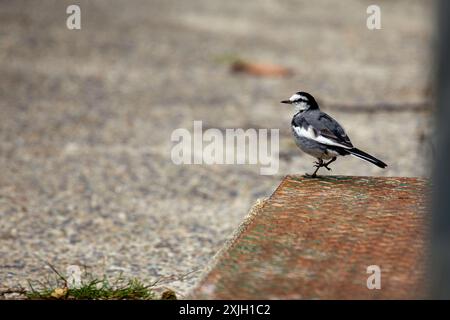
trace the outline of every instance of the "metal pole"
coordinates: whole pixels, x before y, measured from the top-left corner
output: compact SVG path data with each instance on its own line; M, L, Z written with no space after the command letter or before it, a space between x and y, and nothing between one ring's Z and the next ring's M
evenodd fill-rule
M431 237L432 243L431 253L432 255L432 267L431 271L432 283L432 297L438 299L450 299L450 65L448 61L450 57L450 1L442 0L438 3L438 9L439 20L437 32L438 32L437 55L437 115L436 119L437 129L437 136L435 148L436 152L436 156L433 175L433 196L432 233Z

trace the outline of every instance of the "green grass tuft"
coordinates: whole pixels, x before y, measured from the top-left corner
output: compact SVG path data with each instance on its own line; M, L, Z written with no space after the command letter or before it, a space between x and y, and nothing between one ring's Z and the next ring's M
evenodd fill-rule
M28 299L60 299L99 300L143 300L158 299L153 289L156 283L148 285L146 285L141 281L135 278L128 279L124 278L121 273L118 277L112 279L104 275L98 279L85 271L81 278L82 279L81 286L75 287L68 285L67 279L55 268L49 264L55 275L54 279L47 278L45 282L37 281L33 283L29 281L30 290L27 290L26 295Z
M130 279L124 284L118 287L114 286L105 278L102 279L94 279L86 283L83 283L79 288L57 287L45 287L37 290L33 288L33 289L26 293L28 299L68 299L91 300L114 300L135 299L144 300L154 299L157 297L150 288L137 279Z

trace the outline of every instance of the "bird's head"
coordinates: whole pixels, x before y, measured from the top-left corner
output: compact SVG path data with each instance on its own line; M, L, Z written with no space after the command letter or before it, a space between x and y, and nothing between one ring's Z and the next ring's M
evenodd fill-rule
M302 111L306 110L317 109L319 108L317 103L312 95L306 92L299 91L291 96L288 100L284 100L280 102L282 103L289 104L293 105L296 109L298 111Z

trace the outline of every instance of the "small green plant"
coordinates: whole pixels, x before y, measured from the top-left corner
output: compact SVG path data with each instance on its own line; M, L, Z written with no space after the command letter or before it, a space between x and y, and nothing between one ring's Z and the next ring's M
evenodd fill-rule
M48 264L54 273L54 278L47 277L46 281L28 281L30 289L25 294L28 299L62 299L101 300L124 300L128 299L137 300L143 300L158 299L153 289L157 282L146 286L142 281L135 278L128 279L120 275L113 279L110 278L105 275L99 278L89 273L85 270L82 276L83 279L80 284L76 286L70 285L67 278L62 275L54 266Z

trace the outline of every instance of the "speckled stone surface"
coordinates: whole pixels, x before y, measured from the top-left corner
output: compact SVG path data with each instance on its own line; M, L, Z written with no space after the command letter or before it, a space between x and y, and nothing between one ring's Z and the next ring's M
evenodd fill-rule
M432 25L431 6L425 1L382 1L382 31L368 31L365 23L368 1L212 1L208 0L192 1L77 1L82 11L82 30L72 32L66 28L66 8L72 1L15 1L0 2L0 289L27 284L26 279L41 279L50 273L44 262L48 261L63 271L70 264L87 265L92 272L135 276L151 280L164 276L164 285L175 289L181 297L195 284L203 269L244 217L255 200L270 195L285 174L311 171L313 159L301 153L292 141L289 125L292 113L278 102L299 89L309 91L324 102L323 108L343 124L355 145L389 163L385 171L353 158L346 158L336 162L332 173L344 175L427 176L429 112L415 110L363 112L332 109L332 105L357 105L388 102L403 105L429 101L429 47ZM203 120L205 128L280 128L280 169L276 176L261 176L256 166L175 166L170 159L170 135L175 128L191 128L194 120ZM229 56L290 67L295 72L291 78L263 78L230 73L226 60Z
M218 259L215 265L192 294L192 298L201 299L414 299L426 297L425 272L427 264L426 248L428 244L427 227L430 221L427 217L428 185L426 180L414 178L393 178L326 176L316 179L288 175L282 182L277 190L264 204L225 252ZM380 289L368 290L367 279L372 273L367 274L367 267L377 265L381 271Z

